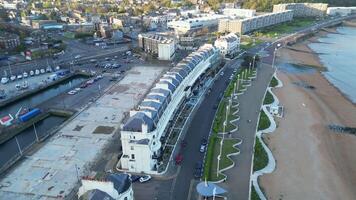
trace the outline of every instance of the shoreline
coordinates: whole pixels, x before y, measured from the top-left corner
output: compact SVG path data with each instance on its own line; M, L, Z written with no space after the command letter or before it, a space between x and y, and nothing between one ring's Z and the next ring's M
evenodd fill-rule
M275 171L260 177L258 181L264 190L267 199L356 199L356 192L353 187L356 183L356 157L353 153L356 149L356 139L354 135L337 133L329 129L327 125L336 124L352 127L356 127L356 105L324 76L321 69L326 69L317 54L310 51L306 53L284 48L279 52L278 63L291 63L298 64L299 62L315 64L315 71L298 73L279 71L277 76L282 80L284 86L273 91L285 108L285 118L275 119L278 127L273 134L264 136L264 140L273 153L277 163ZM306 51L311 50L307 45L330 32L322 31L314 36L292 46ZM310 89L294 83L304 83L316 88ZM337 26L332 28L336 30Z

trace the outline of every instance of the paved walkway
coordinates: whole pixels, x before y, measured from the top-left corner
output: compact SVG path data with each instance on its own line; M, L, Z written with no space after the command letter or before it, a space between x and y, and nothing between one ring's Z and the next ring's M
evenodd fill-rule
M259 112L265 91L270 81L273 71L269 65L263 65L258 68L257 78L252 82L252 86L248 87L247 91L242 95L238 96L240 104L240 109L239 113L240 119L237 123L240 129L231 136L242 139L244 141L238 147L240 150L240 155L232 157L232 158L236 164L235 167L225 172L228 177L226 182L221 184L222 187L228 190L228 199L244 200L249 198L249 186L251 170L253 149L255 134ZM246 122L251 119L250 123Z

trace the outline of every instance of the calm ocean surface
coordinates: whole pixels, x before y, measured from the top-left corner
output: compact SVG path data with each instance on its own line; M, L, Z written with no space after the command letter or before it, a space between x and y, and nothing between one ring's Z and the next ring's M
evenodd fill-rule
M313 50L318 53L324 53L319 56L321 61L328 70L327 72L322 72L325 77L354 103L356 103L356 27L340 27L336 30L341 34L329 34L325 37L320 38L319 41L322 43L313 43L308 46Z

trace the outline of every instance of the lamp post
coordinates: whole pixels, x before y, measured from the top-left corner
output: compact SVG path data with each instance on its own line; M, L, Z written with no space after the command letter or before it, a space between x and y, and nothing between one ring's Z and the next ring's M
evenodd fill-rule
M279 42L277 45L277 47L275 47L273 54L272 67L273 68L274 68L276 55L277 51L281 45Z

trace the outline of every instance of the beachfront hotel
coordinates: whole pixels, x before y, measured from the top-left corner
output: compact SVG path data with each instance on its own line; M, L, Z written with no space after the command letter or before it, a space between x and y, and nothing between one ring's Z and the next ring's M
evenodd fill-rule
M328 4L322 3L286 3L284 4L278 4L273 6L273 12L276 13L285 11L290 10L292 10L294 14L294 17L319 17L325 15L328 7Z
M193 86L200 82L200 80L208 70L216 66L215 64L220 57L219 50L210 44L205 44L196 51L192 53L170 70L164 74L160 78L137 107L130 111L128 119L124 121L121 127L121 138L123 154L118 164L122 170L133 172L140 172L152 174L156 174L160 163L159 160L162 155L162 143L161 138L166 137L166 129L171 126L172 120L181 106L185 101L185 99L191 95Z

